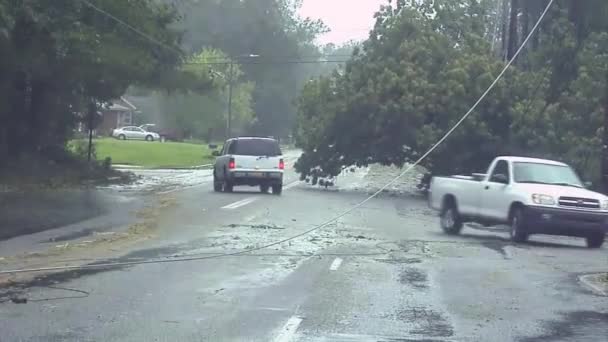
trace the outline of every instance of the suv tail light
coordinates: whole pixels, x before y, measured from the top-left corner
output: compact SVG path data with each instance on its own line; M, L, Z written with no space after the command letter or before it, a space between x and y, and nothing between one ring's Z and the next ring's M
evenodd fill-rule
M230 169L234 169L236 168L236 164L234 158L232 158L229 160L228 167Z
M284 160L282 159L280 159L279 164L279 169L284 170L285 166Z

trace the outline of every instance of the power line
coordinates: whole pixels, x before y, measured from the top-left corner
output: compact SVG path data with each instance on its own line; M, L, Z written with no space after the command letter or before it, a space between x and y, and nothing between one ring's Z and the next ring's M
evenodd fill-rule
M161 42L160 41L145 33L140 30L117 17L106 11L96 6L87 0L79 0L84 4L90 8L102 14L120 24L153 43L162 47L176 52L181 55L182 51L179 48L173 47Z
M79 0L90 8L102 14L127 28L151 42L155 44L181 54L182 52L179 48L170 46L160 41L129 24L123 20L91 3L89 0ZM281 63L289 64L310 63L316 63L316 61L301 61L297 59L320 58L349 58L353 56L349 54L338 54L334 55L328 54L330 55L308 56L264 56L261 58L271 58L286 59L288 60ZM224 62L218 62L218 64L229 64L232 62L225 57L215 56L211 56L206 59L216 59L227 60ZM231 57L232 59L237 60L251 58L256 58L258 57L243 56L238 57ZM342 63L347 61L319 61L319 63ZM210 63L184 63L187 64L212 64ZM291 61L292 57L295 61ZM244 64L242 61L240 64ZM253 64L258 64L254 62Z
M242 60L253 60L266 59L289 60L310 60L328 58L348 58L352 57L352 54L321 54L319 55L307 55L303 56L293 55L269 55L239 56L235 57L225 56L214 56L204 57L207 59L212 60L216 59L221 60L235 60L233 61Z
M187 65L228 65L232 64L247 65L275 65L304 64L322 64L326 63L333 64L337 64L349 62L351 60L287 60L281 61L277 60L259 61L248 61L242 62L232 61L226 60L228 61L204 62L187 62L182 64Z
M208 256L148 260L127 262L112 262L83 265L21 269L0 271L0 275L4 274L37 272L46 271L60 271L116 267L120 267L145 264L157 264L205 260L242 255L276 246L309 234L317 230L324 228L356 210L375 198L405 175L410 172L425 159L439 146L467 119L494 88L521 53L544 19L555 0L550 0L545 9L532 29L519 48L505 66L500 73L487 89L473 105L450 130L449 130L426 152L412 164L397 176L371 195L357 204L337 215L303 232L287 238L271 243L242 251Z
M295 56L291 57L285 56L281 56L280 59L286 59L288 60L277 61L268 61L264 62L260 61L256 61L238 62L240 64L303 64L326 63L344 63L349 60L298 60L298 58L350 58L352 55L340 54L335 55L307 56ZM178 53L182 55L182 51L179 48L170 46L160 41L145 33L112 14L100 8L87 0L79 0L84 4L90 8L102 14L129 29L142 37L155 44ZM247 56L235 57L231 60L226 59L226 57L215 56L211 56L206 59L221 59L224 61L210 62L198 62L183 63L187 65L201 64L210 65L225 65L233 63L237 63L234 60L239 60L248 58L252 59L258 57L251 57ZM276 58L276 56L268 56L271 58ZM294 60L290 60L288 59L294 58Z

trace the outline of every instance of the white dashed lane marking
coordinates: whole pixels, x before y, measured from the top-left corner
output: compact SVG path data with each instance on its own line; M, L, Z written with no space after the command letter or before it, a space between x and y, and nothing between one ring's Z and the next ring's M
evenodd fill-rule
M250 197L252 198L247 198L227 205L222 207L222 209L232 210L245 206L254 202L259 198L257 197ZM298 181L296 181L282 187L284 190L288 190L293 188L300 184L302 182Z
M336 258L332 263L330 266L330 271L336 271L341 265L343 261L344 260L340 258Z
M293 341L296 334L298 328L302 321L302 318L294 316L289 319L276 336L273 340L275 342L288 342Z
M247 205L257 200L257 198L255 197L250 197L252 198L248 198L232 203L227 205L221 208L224 209L230 209L228 210L236 209L243 206Z
M300 181L297 181L293 182L289 184L284 186L284 189L287 190L288 190L297 186L301 183Z

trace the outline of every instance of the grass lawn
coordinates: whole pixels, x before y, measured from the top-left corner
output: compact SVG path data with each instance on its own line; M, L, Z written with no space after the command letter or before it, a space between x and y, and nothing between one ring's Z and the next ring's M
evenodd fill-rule
M212 163L214 159L211 155L211 151L207 145L203 145L188 143L131 141L130 140L124 141L111 138L95 139L97 159L102 160L110 156L113 164L123 164L153 168L176 168L197 166Z

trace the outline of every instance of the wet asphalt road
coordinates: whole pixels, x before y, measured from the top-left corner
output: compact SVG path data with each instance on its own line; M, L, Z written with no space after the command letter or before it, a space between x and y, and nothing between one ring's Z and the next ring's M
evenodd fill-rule
M133 266L125 268L84 272L69 272L44 278L29 284L20 292L30 300L27 304L0 303L0 341L344 341L608 341L608 298L595 295L579 284L578 275L590 272L605 271L608 267L608 249L587 250L582 240L554 237L533 237L531 244L513 245L501 229L464 229L462 236L447 236L440 233L438 220L422 199L385 194L331 225L297 239L252 254L191 262ZM180 256L201 256L237 251L280 240L307 230L364 199L367 193L353 190L356 176L340 180L341 191L327 191L298 183L295 174L289 172L284 196L263 195L246 188L233 194L212 193L210 182L173 192L177 205L160 219L159 237L146 242L119 260L139 260Z

